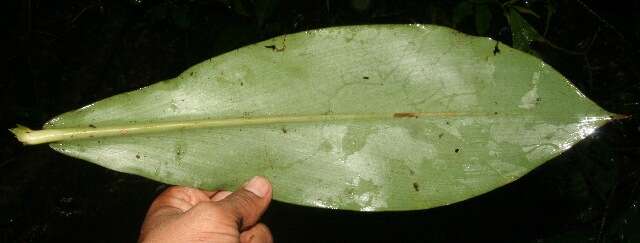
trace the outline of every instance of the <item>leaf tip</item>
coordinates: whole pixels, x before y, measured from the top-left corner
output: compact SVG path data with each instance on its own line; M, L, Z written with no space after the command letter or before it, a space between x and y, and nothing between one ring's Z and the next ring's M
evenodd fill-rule
M632 117L632 115L622 114L611 114L610 117L613 120L620 120L630 118Z

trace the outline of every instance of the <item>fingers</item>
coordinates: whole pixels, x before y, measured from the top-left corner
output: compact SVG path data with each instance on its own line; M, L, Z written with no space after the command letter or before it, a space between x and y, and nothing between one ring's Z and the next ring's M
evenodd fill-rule
M240 237L242 242L269 243L273 241L269 230L265 225L256 223L265 211L272 197L272 186L264 177L254 177L241 188L234 192L225 191L209 192L192 188L176 186L169 188L159 195L151 205L141 229L140 240L151 239L173 239L177 236L192 237L199 239L209 238L221 240L220 237L235 238L235 243ZM177 242L184 242L184 240L177 240ZM174 232L183 232L178 234Z
M195 205L201 202L210 200L209 196L216 192L209 192L200 190L193 188L181 186L173 186L168 188L164 191L155 199L150 208L149 212L155 211L155 210L166 207L177 208L184 212L188 210Z
M229 191L219 191L221 192L217 192L215 195L211 196L211 201L212 201L216 202L221 200L225 198L233 192Z
M237 224L240 230L244 230L256 224L259 219L266 209L271 200L272 192L272 188L268 180L262 177L257 176L253 178L241 188L222 199L217 204L223 208L231 215L231 219Z
M144 236L146 232L157 225L161 224L167 220L174 219L183 213L191 209L192 207L200 202L210 200L210 195L214 195L215 192L211 192L203 191L192 188L180 186L172 186L163 191L152 203L148 211L143 224L141 236Z
M272 243L273 239L270 231L267 226L261 223L258 224L252 227L241 233L240 238L240 242L243 243Z
M212 191L200 190L204 195L210 198L219 192L221 191Z

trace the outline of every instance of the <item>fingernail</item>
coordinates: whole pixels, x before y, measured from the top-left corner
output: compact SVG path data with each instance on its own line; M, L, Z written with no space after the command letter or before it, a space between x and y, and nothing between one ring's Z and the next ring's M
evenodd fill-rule
M267 194L269 189L269 185L268 181L264 178L259 176L254 176L243 188L253 193L257 196L262 198L263 197Z

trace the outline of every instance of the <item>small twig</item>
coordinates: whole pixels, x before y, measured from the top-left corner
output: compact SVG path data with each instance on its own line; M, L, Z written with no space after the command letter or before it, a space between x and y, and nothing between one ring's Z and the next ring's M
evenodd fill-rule
M591 67L589 59L587 54L585 53L583 56L585 63L586 66L588 79L587 80L590 89L593 89L593 74L592 67Z
M546 38L550 25L552 14L553 12L551 8L549 7L551 3L550 2L549 0L546 1L547 7L547 12L545 24L545 28L542 36Z
M75 23L78 18L87 10L93 7L97 6L97 4L93 4L89 5L85 7L72 19L70 23L71 25Z
M1 168L9 164L14 161L15 161L16 158L14 157L15 158L10 158L6 160L1 163L0 164L0 168Z
M604 242L603 233L606 225L608 214L609 209L614 197L616 189L617 189L617 185L618 184L614 185L606 201L606 202L605 206L603 210L602 217L598 234L597 239L598 242Z
M600 33L601 29L599 26L598 28L594 34L594 35L591 40L590 42L585 49L585 53L588 53L591 49L596 40L599 36L599 31Z
M330 1L328 0L326 0L325 3L327 9L327 13L330 13L331 12L330 5Z
M633 185L633 188L632 188L630 193L629 194L632 201L633 199L635 194L640 185L640 177L637 177L638 170L636 170L628 175L628 177L626 177L621 180L615 185L614 185L613 189L610 194L604 209L599 231L597 239L598 242L605 242L604 235L604 230L606 225L608 213L607 215L608 208L609 209L613 199L612 199L619 184L625 184L621 182L627 181L626 180L626 178L638 178Z
M597 39L600 28L598 28L589 42L586 47L584 51L583 57L585 62L586 67L588 76L588 80L587 81L591 90L593 87L593 69L591 66L588 55L596 39Z
M515 3L519 1L520 0L509 0L511 1L504 2L502 5L503 8L509 5L515 4Z
M583 55L586 53L584 52L580 52L567 49L554 44L546 39L542 38L537 41L539 41L546 44L550 47L563 52L570 55Z
M592 15L602 24L606 27L610 29L620 37L623 41L627 42L623 34L620 32L611 24L589 7L581 0L574 0Z

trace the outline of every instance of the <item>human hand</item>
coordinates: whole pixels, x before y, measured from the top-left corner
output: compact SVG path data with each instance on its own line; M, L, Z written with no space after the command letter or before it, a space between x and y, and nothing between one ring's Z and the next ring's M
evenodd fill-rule
M151 205L141 228L139 242L185 242L256 243L269 243L273 241L268 226L257 222L271 201L272 193L271 185L265 178L257 176L253 178L241 188L234 192L226 191L204 191L188 187L174 186L167 189L157 197Z

